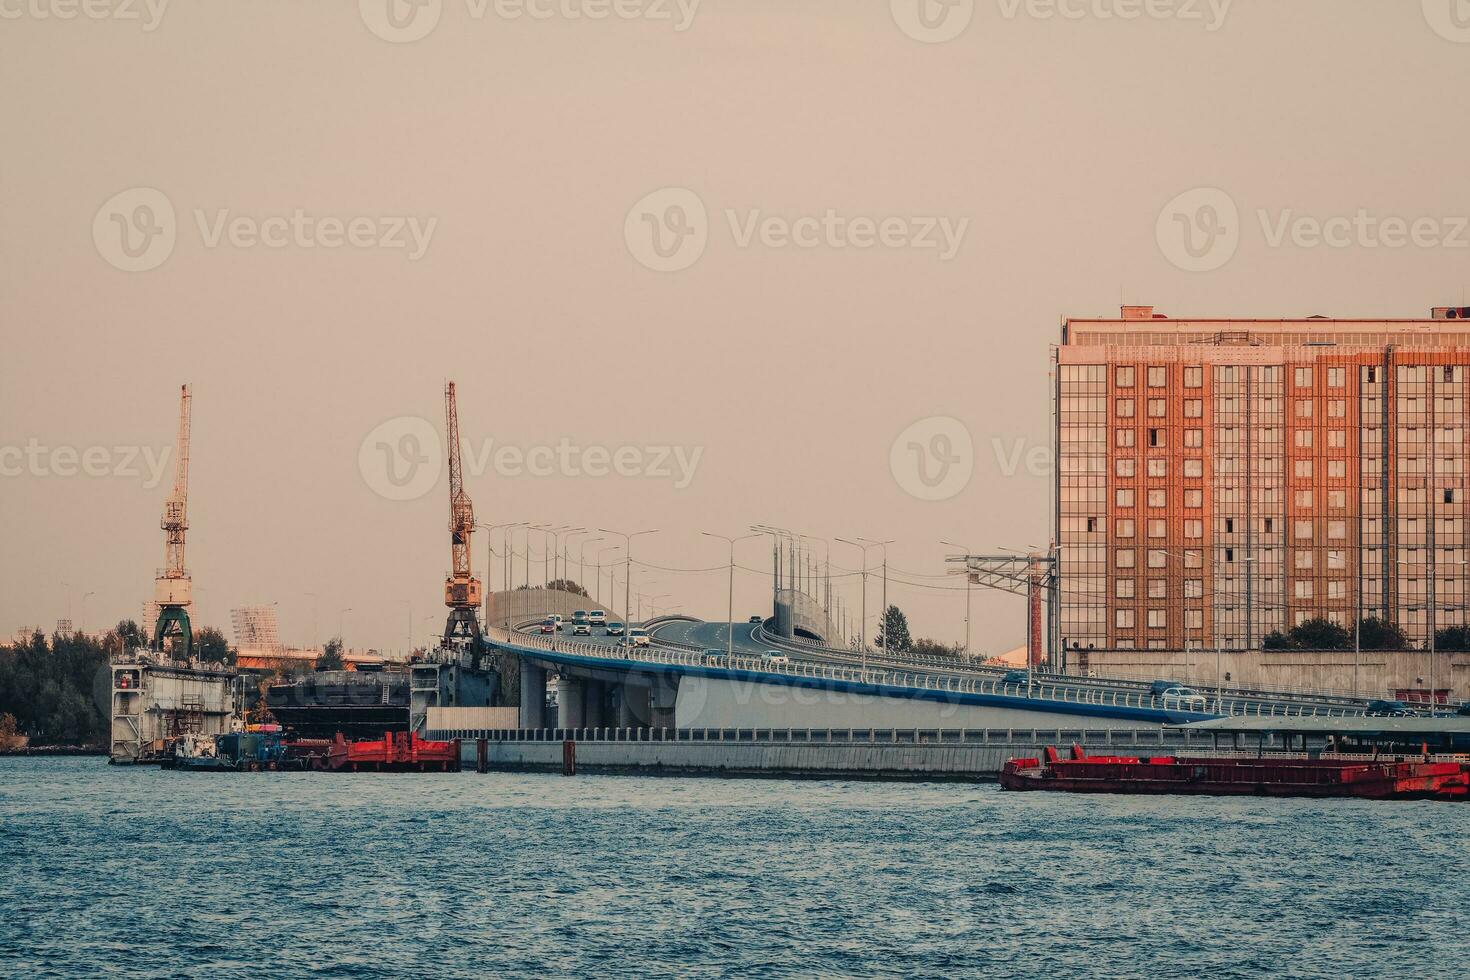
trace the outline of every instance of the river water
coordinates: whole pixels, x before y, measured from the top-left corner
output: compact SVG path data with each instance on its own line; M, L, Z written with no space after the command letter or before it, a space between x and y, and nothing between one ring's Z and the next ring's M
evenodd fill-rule
M0 976L276 977L911 976L1465 976L1470 969L1470 806L1460 804L1004 794L994 785L479 774L191 774L109 767L99 759L0 759Z

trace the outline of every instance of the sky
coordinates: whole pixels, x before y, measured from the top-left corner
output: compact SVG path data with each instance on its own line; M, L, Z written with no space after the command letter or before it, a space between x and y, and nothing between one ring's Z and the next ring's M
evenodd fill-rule
M889 599L908 611L915 635L964 640L965 588L945 573L946 540L986 553L1046 545L1050 532L1048 359L1062 316L1114 315L1124 302L1179 315L1411 317L1466 300L1470 263L1463 94L1470 90L1470 4L1461 0L848 0L379 0L229 4L155 0L0 0L0 127L7 149L0 194L0 636L69 616L87 630L139 615L164 554L158 519L169 490L180 384L194 390L188 553L199 623L227 628L233 606L277 603L284 641L305 644L342 630L352 647L404 648L442 629L448 510L443 460L443 385L456 381L469 491L479 520L642 531L633 557L658 567L635 576L658 604L717 620L725 616L727 545L700 532L736 535L758 522L822 538L888 539ZM1024 641L1023 600L975 592L972 648L999 653ZM769 612L769 538L736 544L735 615ZM877 614L881 549L869 549L868 614ZM834 567L859 568L857 548L828 542ZM858 609L860 576L843 573L834 586ZM484 575L485 534L475 538L475 570Z

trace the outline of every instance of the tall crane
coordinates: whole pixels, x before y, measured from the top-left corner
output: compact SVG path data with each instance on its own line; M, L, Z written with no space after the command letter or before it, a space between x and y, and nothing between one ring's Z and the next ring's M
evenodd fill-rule
M482 636L477 611L482 600L480 580L473 576L471 568L471 540L475 524L473 505L463 486L463 478L455 383L448 382L445 393L446 413L446 435L448 448L452 571L445 584L445 601L450 610L444 633L444 646L452 646L457 639L468 640L478 660Z
M188 526L187 507L192 395L190 384L181 386L181 399L175 463L175 477L172 491L165 503L160 525L165 532L165 563L155 579L155 599L159 609L159 616L154 630L153 648L161 652L172 646L174 656L186 659L192 655L192 632L188 611L191 601L192 583L185 564L185 539Z

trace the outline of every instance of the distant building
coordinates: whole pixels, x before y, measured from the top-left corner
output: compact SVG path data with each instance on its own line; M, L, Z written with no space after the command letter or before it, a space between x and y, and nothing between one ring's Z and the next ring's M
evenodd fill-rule
M1056 356L1056 539L1060 545L1060 636L1068 649L1258 649L1266 635L1319 615L1350 628L1358 612L1395 622L1417 643L1432 629L1466 622L1466 496L1470 478L1470 322L1470 310L1436 309L1427 319L1172 319L1146 307L1124 307L1119 319L1065 319Z
M275 607L271 605L242 607L231 610L231 619L235 645L239 652L250 651L266 657L275 654L282 650Z

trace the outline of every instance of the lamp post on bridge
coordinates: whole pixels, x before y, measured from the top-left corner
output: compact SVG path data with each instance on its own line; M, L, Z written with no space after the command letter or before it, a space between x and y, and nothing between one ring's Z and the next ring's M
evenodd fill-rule
M630 584L631 542L633 538L643 535L657 533L657 529L648 529L630 533L606 528L598 528L600 532L621 537L624 543L625 559L624 577L625 581L625 614L626 626L623 639L623 645L627 646L630 640L629 634L631 630L631 618L629 614Z
M758 531L737 537L733 537L706 531L701 531L702 535L711 537L726 541L729 548L729 572L727 599L727 663L733 654L733 581L734 559L734 546L736 542L760 536L765 532Z
M861 604L859 626L859 632L861 663L862 669L866 671L867 648L866 635L866 581L868 569L868 565L866 556L867 550L872 545L866 545L856 541L838 537L834 540L853 546L859 550L861 555Z
M579 554L578 571L579 577L578 582L585 592L585 561L587 545L605 540L602 536L586 539L582 541L579 547Z
M965 653L967 658L971 657L971 577L967 560L965 569L966 587L965 626ZM961 548L966 556L972 553L970 547L941 540L941 544L947 546Z
M894 543L894 539L879 541L860 537L859 540L870 546L877 546L882 548L883 562L882 566L883 574L883 610L882 614L883 632L885 651L891 651L891 640L887 628L887 615L889 607L887 600L887 565L886 544Z

